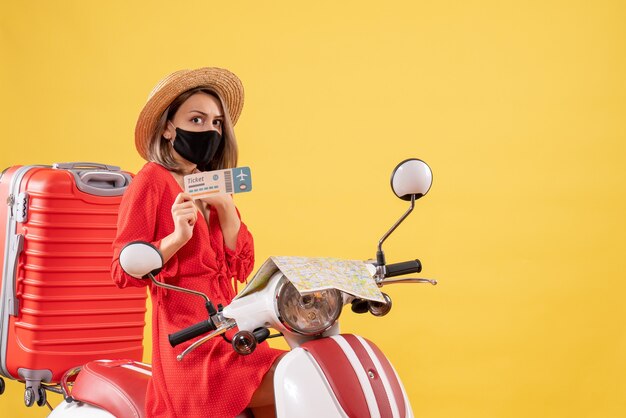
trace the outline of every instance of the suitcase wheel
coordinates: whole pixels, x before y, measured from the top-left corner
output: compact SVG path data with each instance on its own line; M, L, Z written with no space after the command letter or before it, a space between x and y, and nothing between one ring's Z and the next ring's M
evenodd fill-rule
M24 395L24 402L27 407L32 407L35 403L41 407L45 405L47 400L46 392L44 388L40 386L36 391L31 387L26 387Z
M39 393L39 397L36 402L39 407L46 405L47 398L46 394L46 390L42 387L39 387L38 391Z
M35 402L35 391L30 387L29 387L25 389L24 396L24 402L27 407L31 407Z

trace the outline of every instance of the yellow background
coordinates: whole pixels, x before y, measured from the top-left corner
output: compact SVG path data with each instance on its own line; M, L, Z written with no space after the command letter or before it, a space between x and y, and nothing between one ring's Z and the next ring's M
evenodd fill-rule
M3 2L0 20L0 166L71 161L99 161L136 171L143 165L133 146L134 122L150 90L163 75L178 69L211 65L229 68L241 77L246 89L246 105L236 129L241 148L240 164L252 166L255 191L236 200L256 240L257 266L270 255L332 256L361 259L373 257L378 239L407 207L389 189L389 176L396 163L411 156L425 159L435 172L433 188L385 247L389 263L419 257L425 265L423 276L439 278L440 286L406 285L387 288L395 307L385 319L343 313L342 328L377 342L400 373L417 417L626 417L625 233L626 195L626 5L621 1L347 1L343 2L145 1L59 1ZM0 402L2 417L44 417L44 409L23 407L23 385L11 380Z

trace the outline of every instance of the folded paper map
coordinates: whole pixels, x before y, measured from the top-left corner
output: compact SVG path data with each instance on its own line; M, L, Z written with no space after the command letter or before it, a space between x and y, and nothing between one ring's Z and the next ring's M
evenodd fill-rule
M300 293L307 293L327 289L335 288L359 298L381 302L385 301L364 261L355 260L346 260L333 258L294 257L284 256L274 256L267 259L246 287L237 297L238 298L254 292L263 288L274 273L280 271L291 281Z

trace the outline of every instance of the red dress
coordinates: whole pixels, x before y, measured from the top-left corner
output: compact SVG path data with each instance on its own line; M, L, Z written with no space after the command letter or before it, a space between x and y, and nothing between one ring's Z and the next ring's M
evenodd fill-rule
M260 344L252 354L245 356L235 353L230 345L220 337L212 339L178 362L175 357L194 341L186 342L172 349L168 341L169 334L208 318L204 302L200 297L153 286L149 280L136 279L123 272L118 261L120 251L127 243L138 240L147 241L159 247L161 239L174 231L171 207L177 194L182 191L178 183L166 169L158 164L149 161L138 173L125 193L119 211L117 236L114 242L114 257L112 265L112 277L119 287L149 285L153 304L152 321L153 348L152 352L153 374L146 397L146 413L152 417L234 417L246 407L265 374L282 351L270 348L266 343ZM166 264L156 280L202 292L208 295L216 307L219 302L226 306L236 294L230 280L243 282L252 270L254 262L253 239L245 224L241 224L234 252L225 246L216 210L211 209L208 224L200 214L194 228L192 238ZM228 333L231 338L236 330Z

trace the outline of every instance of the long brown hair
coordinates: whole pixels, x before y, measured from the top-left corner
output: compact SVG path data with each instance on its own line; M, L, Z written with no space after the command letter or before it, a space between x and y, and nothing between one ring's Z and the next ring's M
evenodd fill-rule
M164 132L168 121L172 118L180 107L188 98L197 93L203 93L208 94L216 98L220 103L224 112L224 122L222 128L223 145L215 156L204 169L208 171L236 167L238 159L238 147L229 111L225 105L224 100L214 91L205 87L198 87L187 91L178 96L164 111L160 117L156 126L155 130L152 134L147 155L149 161L155 162L163 166L169 170L181 174L181 168L173 156L171 142L163 137Z

